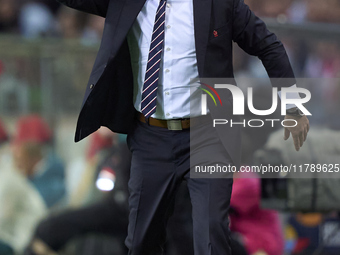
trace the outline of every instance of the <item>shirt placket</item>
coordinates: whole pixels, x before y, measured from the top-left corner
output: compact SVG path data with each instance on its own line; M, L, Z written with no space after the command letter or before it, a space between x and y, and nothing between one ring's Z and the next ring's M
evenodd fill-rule
M173 64L172 62L173 56L173 49L174 51L172 37L173 37L172 30L172 26L171 17L170 13L174 10L172 4L168 2L166 7L165 30L164 52L163 71L162 69L163 79L163 94L164 102L163 100L164 108L164 118L168 119L172 118L172 106L173 102L171 92L171 86L174 84L171 84L173 72L172 68Z

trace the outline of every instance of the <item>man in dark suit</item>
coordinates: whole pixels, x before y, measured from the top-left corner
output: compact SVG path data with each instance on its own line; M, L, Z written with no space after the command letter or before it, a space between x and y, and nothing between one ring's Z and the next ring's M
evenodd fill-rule
M201 106L199 92L194 100L190 100L191 78L233 78L232 57L232 40L249 54L258 56L262 61L270 78L280 78L279 89L283 86L289 87L295 84L293 72L283 46L273 33L269 32L263 22L252 13L242 0L82 0L57 0L75 9L102 16L106 18L102 41L87 87L77 126L75 141L79 141L102 126L108 126L113 132L128 133L128 144L132 154L131 174L129 183L130 197L129 201L130 211L128 234L126 242L130 254L149 255L164 254L165 232L167 220L171 214L175 194L180 182L185 178L189 189L193 210L194 246L196 255L221 255L231 254L228 227L228 211L233 178L190 178L189 171L191 165L209 165L217 163L240 166L240 128L211 128L211 117L218 118L216 108L208 104L209 115L204 116L189 110ZM297 127L286 129L285 138L292 132L296 149L302 145L308 131L308 119L297 115L293 109L290 118L294 118L298 123ZM232 118L230 92L221 92L225 116ZM206 155L214 155L213 160ZM195 126L191 133L189 128Z

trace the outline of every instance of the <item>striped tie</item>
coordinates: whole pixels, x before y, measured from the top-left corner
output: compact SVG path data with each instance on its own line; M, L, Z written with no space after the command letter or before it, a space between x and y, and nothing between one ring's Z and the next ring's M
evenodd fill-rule
M159 74L160 65L162 52L163 50L165 20L166 0L160 0L156 15L150 47L145 77L142 94L141 109L142 112L145 117L148 118L156 111L156 103Z

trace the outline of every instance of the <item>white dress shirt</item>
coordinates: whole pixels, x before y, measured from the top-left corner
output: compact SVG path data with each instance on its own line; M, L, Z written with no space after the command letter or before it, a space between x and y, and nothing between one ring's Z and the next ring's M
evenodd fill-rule
M156 112L150 117L161 119L187 118L200 115L201 107L201 90L197 88L199 84L191 84L191 79L198 78L198 74L194 33L193 6L193 0L167 0L167 4L165 18L165 33L163 53L159 75L160 73L157 95L157 103ZM130 31L128 37L134 80L134 105L137 111L141 112L141 100L146 68L156 12L159 2L158 0L147 0ZM190 111L190 104L193 109L197 109L197 112Z

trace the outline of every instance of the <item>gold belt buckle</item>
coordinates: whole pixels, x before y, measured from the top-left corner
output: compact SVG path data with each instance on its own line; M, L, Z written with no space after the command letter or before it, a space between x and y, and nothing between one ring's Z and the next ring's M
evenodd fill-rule
M167 120L167 124L168 130L182 130L182 124L181 120Z

